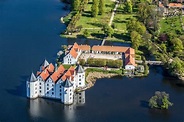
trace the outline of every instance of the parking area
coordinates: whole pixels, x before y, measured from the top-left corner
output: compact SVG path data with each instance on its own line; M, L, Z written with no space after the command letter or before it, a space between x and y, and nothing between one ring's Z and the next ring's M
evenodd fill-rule
M120 55L116 54L95 54L91 53L85 54L83 53L80 57L80 59L85 59L85 61L89 58L95 58L108 59L114 59L112 60L122 59L122 55L118 54Z

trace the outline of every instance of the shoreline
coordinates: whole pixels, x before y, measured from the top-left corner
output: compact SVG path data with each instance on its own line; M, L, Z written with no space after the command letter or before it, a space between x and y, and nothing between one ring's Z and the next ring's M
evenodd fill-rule
M117 76L121 76L121 75L114 73L110 73L96 72L89 72L86 78L86 82L89 87L87 88L89 88L93 87L98 79L105 78L111 78Z

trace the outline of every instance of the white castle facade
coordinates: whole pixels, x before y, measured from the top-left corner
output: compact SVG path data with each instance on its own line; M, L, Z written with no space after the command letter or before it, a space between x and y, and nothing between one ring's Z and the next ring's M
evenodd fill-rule
M34 73L32 73L30 78L27 82L26 86L27 90L27 97L32 99L40 97L50 98L57 99L61 100L62 103L67 104L72 104L74 101L74 93L76 89L77 88L86 86L85 85L85 73L82 67L79 65L76 67L71 66L67 71L63 66L63 65L58 66L54 66L51 62L49 65L48 61L45 60L42 65L41 65L39 70L35 76Z

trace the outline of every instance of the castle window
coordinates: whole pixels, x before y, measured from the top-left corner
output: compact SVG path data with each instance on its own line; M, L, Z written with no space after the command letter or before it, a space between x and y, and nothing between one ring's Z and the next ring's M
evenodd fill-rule
M70 95L72 95L71 92Z
M81 85L81 82L79 82L79 85Z
M81 77L81 75L78 76Z
M61 93L61 88L60 91Z
M53 87L52 90L53 91L54 91Z
M78 80L81 81L81 79Z
M59 87L61 88L61 84Z
M35 87L35 90L37 90L37 87Z
M61 92L60 95L61 97Z
M47 93L48 94L49 94L48 90Z
M81 93L78 94L81 95Z
M41 83L40 84L41 86Z
M49 84L46 85L49 86Z
M70 99L72 99L71 96Z
M41 94L41 89L40 92Z
M41 90L41 87L40 88Z
M70 88L70 93L72 91Z
M49 90L49 88L46 89Z
M37 94L37 91L34 93Z
M55 92L52 92L52 96L54 93Z

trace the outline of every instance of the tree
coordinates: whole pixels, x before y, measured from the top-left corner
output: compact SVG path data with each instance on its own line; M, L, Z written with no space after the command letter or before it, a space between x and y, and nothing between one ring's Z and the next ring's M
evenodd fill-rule
M161 44L160 47L164 52L167 52L167 48L165 44Z
M104 0L99 0L99 7L98 5L99 9L99 14L102 15L104 14L105 10L105 4Z
M98 0L93 0L93 3L91 9L92 15L93 17L97 17L99 11L98 7L99 3Z
M129 32L130 33L133 31L137 31L138 33L142 35L145 34L146 30L146 28L143 23L140 22L133 18L132 20L131 18L131 20L127 22L127 29Z
M173 51L177 51L175 52L179 51L180 52L184 49L182 41L178 38L175 38L171 40L172 45L173 47Z
M90 36L90 32L86 29L85 28L83 35L85 36L83 37L87 37L86 38Z
M140 45L142 38L141 40L141 35L137 32L136 31L132 31L131 34L132 47L137 50Z
M72 6L74 11L77 11L79 9L80 1L78 0L73 0L73 2Z
M132 13L132 2L129 0L125 3L125 11L129 13Z
M155 21L157 17L158 14L157 14L155 10L156 8L153 6L148 4L148 2L142 2L138 4L138 16L139 20L145 24L145 25L149 25L150 27L150 21L148 20L152 20ZM158 22L152 22L152 24L156 24ZM155 27L158 25L154 25Z
M170 72L172 74L181 74L181 76L184 72L184 62L177 57L175 58L174 58L172 62L171 62L169 66Z
M104 24L103 26L103 30L106 35L111 37L111 36L114 32L114 31L111 26L107 25L109 24Z
M152 96L149 100L149 106L152 108L164 109L168 109L168 107L173 105L174 104L170 102L169 99L169 94L168 94L164 92L156 91L154 96Z

